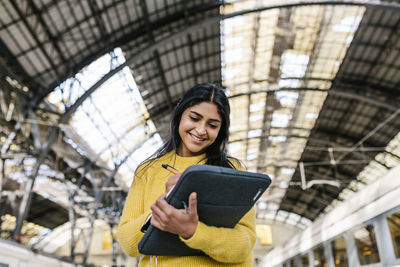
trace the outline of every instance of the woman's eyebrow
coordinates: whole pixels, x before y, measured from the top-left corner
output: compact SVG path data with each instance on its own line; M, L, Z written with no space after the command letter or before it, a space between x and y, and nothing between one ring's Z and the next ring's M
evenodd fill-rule
M195 114L196 115L200 117L203 117L201 114L191 110L190 112Z
M192 111L189 112L193 113L198 116L202 118L204 118L202 117L204 116L199 113L195 111L190 110ZM221 123L221 121L217 119L211 119L213 118L209 119L210 121L217 122Z

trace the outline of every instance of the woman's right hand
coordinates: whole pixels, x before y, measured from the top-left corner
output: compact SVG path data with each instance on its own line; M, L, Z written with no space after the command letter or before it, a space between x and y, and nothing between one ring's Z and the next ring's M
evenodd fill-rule
M181 175L181 173L176 173L178 174L175 174L169 178L165 185L165 193L167 194L173 187L178 181Z
M150 223L157 228L163 231L169 232L173 234L179 235L185 239L188 239L192 237L196 231L198 223L197 202L197 194L194 192L192 192L189 197L188 209L177 209L172 206L166 202L166 194L162 194L151 207L152 215Z

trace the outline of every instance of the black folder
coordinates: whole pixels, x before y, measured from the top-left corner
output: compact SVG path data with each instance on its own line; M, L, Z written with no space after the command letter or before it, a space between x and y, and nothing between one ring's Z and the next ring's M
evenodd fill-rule
M199 220L207 225L212 226L229 228L233 228L239 221L254 205L271 183L269 176L265 174L256 173L209 165L194 165L187 168L182 174L179 180L166 199L169 204L179 209L183 209L188 202L189 195L193 192L197 192L197 207ZM182 242L178 236L171 233L162 231L150 225L138 245L139 252L146 255L167 255L184 256L203 255L203 251L192 249Z

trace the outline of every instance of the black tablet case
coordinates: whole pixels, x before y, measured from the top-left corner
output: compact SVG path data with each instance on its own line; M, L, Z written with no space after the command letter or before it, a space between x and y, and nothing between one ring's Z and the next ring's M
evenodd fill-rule
M267 189L271 182L270 178L266 174L262 174L209 165L194 165L189 167L183 172L181 177L167 198L166 201L176 208L180 209L184 208L182 201L186 203L191 192L197 192L197 207L199 220L207 225L220 227L233 228L246 213L250 210L261 195ZM145 234L138 245L139 252L146 255L172 255L181 256L204 255L202 251L193 249L187 246L180 240L178 236L171 233L162 231L150 225Z

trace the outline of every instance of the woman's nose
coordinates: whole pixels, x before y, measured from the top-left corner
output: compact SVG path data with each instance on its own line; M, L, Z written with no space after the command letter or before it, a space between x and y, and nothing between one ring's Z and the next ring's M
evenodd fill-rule
M199 135L204 135L206 134L206 130L204 126L205 125L201 125L197 127L196 130Z

